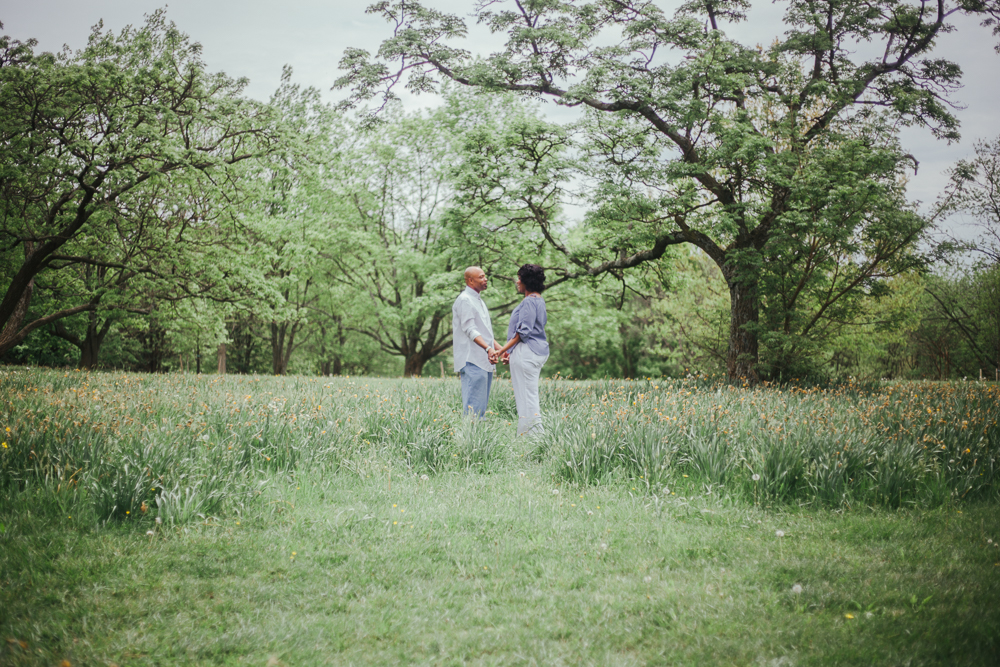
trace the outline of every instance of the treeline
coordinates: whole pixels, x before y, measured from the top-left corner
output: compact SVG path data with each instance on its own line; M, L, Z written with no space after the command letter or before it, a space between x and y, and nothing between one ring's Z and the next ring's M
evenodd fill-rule
M268 104L244 97L244 82L208 72L195 45L158 11L142 26L114 34L95 29L86 48L76 52L34 53L35 44L4 37L0 45L0 359L6 363L183 372L424 375L450 374L451 308L466 265L482 265L492 279L486 296L500 336L516 298L511 277L527 261L545 264L553 287L546 295L553 354L545 371L579 378L727 373L733 378L928 377L995 376L1000 352L998 144L980 144L975 159L957 166L938 213L966 212L985 224L975 244L930 244L931 221L905 204L900 177L907 162L881 118L859 115L834 124L821 142L797 153L798 171L781 166L782 211L754 210L749 193L738 215L754 214L769 227L767 239L744 246L732 201L722 208L684 184L705 176L662 165L645 131L598 113L582 113L571 127L548 122L535 101L452 86L434 110L406 114L391 102L373 118L324 105L317 90L294 84L289 69ZM739 196L768 180L765 158L755 157L754 175L739 167L727 133L718 130L717 165L746 177ZM775 126L774 147L801 130ZM655 191L648 183L658 177L674 184Z

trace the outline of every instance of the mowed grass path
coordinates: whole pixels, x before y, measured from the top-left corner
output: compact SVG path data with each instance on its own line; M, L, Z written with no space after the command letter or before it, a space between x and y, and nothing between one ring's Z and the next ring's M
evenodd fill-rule
M636 664L832 664L987 665L1000 663L1000 505L989 497L922 508L818 507L759 501L694 478L683 459L671 466L670 491L645 486L646 476L610 475L599 484L576 485L561 471L556 447L516 439L506 419L495 415L484 432L465 436L459 423L434 469L418 470L386 440L337 441L352 454L251 471L250 477L268 476L258 496L235 495L214 514L156 524L156 507L108 522L96 516L87 482L69 486L71 497L53 472L48 481L27 476L0 496L0 664L143 665L200 664L310 665L317 664ZM446 421L453 383L439 382L425 398L443 400L429 412ZM494 440L500 444L484 463L460 447ZM192 432L187 447L208 447L200 432ZM296 381L265 379L272 390ZM417 385L399 382L390 385L410 394ZM8 450L20 442L7 434ZM287 436L305 443L299 430Z

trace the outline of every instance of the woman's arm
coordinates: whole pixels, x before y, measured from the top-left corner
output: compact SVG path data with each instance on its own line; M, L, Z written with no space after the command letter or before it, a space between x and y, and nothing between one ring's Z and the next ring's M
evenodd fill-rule
M508 352L513 347L521 341L519 332L515 334L504 346L497 350L489 351L488 352L492 358L496 358ZM492 360L491 363L495 363Z

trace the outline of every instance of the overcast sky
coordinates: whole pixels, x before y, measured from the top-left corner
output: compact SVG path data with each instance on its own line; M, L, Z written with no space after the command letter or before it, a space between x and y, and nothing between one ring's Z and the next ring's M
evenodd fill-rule
M75 50L84 47L91 27L102 19L106 29L117 31L129 24L142 24L144 14L166 5L168 18L203 46L203 57L211 70L251 79L247 94L265 101L278 86L282 67L287 63L294 68L294 81L322 89L330 100L338 99L343 93L329 90L338 73L337 64L345 47L360 47L374 52L391 28L378 17L364 14L368 0L286 0L282 3L262 0L175 0L169 3L153 0L0 0L0 21L4 26L3 33L20 40L37 38L39 50L59 51L64 44ZM938 53L959 63L964 71L965 86L954 98L965 108L957 112L962 122L962 142L951 145L933 139L927 130L913 128L904 133L905 146L921 162L918 174L910 181L910 199L931 203L943 188L945 170L958 159L970 156L975 139L991 139L1000 134L1000 56L992 49L996 39L976 22L958 18L958 31L941 38ZM745 42L770 43L780 28L780 7L762 2L750 21L730 31ZM464 15L470 13L474 0L425 0L429 6ZM479 29L465 47L483 53L500 44L499 39ZM433 105L433 99L405 100L410 105ZM677 5L677 0L663 0L665 9Z

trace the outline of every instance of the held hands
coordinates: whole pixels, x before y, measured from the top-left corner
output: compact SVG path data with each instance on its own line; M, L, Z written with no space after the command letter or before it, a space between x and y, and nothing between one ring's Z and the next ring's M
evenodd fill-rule
M505 352L501 353L500 350L494 349L488 349L487 352L490 364L496 364L502 361L503 364L509 364L509 353Z

